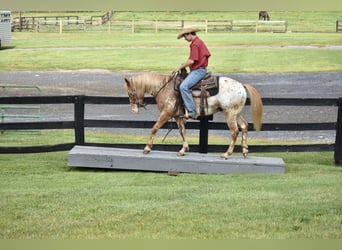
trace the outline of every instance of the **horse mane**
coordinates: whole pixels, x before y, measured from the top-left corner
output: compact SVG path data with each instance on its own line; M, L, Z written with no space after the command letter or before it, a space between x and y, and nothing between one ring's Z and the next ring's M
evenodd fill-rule
M169 75L153 73L145 73L131 77L132 82L136 89L140 89L144 91L146 93L151 93L152 95L160 90L161 86L170 80L171 76Z

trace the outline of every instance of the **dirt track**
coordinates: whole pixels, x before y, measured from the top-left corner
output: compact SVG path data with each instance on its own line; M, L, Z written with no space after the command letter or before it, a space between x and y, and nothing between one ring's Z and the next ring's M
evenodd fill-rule
M133 73L118 73L101 70L81 70L79 71L35 72L0 72L0 84L36 85L40 87L43 95L75 95L79 94L105 96L127 96L123 85L125 76L133 75ZM324 72L320 73L288 73L280 74L276 73L254 74L221 74L235 79L241 82L249 82L258 89L263 97L308 97L313 98L338 97L342 97L342 72ZM264 106L264 122L327 122L336 121L337 113L337 108L331 107L290 107L276 107ZM141 119L153 121L157 119L159 113L155 107L151 106L137 115L130 113L128 105L117 106L100 105L92 105L86 108L86 117L94 119L121 119L134 120ZM285 139L294 140L298 139L319 142L334 142L335 138L335 131L276 132L265 132L259 133L251 133L250 137L257 137L271 139ZM43 120L56 120L73 119L73 109L68 105L43 105ZM127 133L148 134L149 131L143 130L135 130L129 131L122 129L116 129L115 133ZM219 113L214 116L214 121L223 121L223 115ZM244 115L249 121L249 109L244 109ZM229 135L224 131L218 131L214 133ZM178 131L174 130L171 134L176 135ZM164 135L165 131L160 131L159 135ZM191 131L191 133L197 134L197 131Z
M36 85L40 87L45 95L74 94L127 96L123 87L124 81L124 77L132 75L134 73L117 73L104 70L81 70L77 71L65 71L43 72L24 71L14 72L0 72L0 84L11 84ZM337 97L342 96L342 71L340 72L302 73L282 73L232 74L219 74L233 78L241 82L248 82L254 85L261 93L263 97Z

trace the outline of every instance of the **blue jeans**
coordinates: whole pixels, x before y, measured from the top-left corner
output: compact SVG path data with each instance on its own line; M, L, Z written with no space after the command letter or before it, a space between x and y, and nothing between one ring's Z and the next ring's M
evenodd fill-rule
M196 113L196 107L192 96L191 89L194 85L200 81L206 74L207 72L206 68L197 68L199 69L192 70L181 84L180 86L180 90L183 101L190 115L191 113L192 115Z

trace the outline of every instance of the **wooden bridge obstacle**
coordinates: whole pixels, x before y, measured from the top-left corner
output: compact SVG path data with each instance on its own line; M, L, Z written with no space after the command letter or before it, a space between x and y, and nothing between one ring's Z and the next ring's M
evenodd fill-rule
M104 147L84 146L74 146L68 156L68 165L72 167L98 168L103 169L143 171L164 172L168 172L169 174L188 173L211 174L285 174L285 163L281 158L261 157L248 156L247 158L240 156L232 156L227 160L222 160L218 154L212 154L188 153L184 156L176 156L177 152L163 151L152 151L148 154L143 154L142 150Z

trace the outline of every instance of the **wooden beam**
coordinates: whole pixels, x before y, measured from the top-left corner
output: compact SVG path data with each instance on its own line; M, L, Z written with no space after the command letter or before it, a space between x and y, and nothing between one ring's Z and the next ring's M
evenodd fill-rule
M79 167L98 168L118 170L151 171L159 172L188 173L217 174L255 174L259 173L266 174L281 174L285 173L285 163L281 158L259 157L249 157L245 158L236 156L232 156L227 160L220 159L220 155L214 154L210 154L188 153L184 156L177 156L176 152L154 151L146 155L140 150L82 146L76 146L69 152L68 161L68 165L72 167Z

